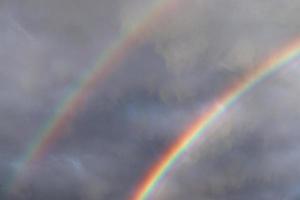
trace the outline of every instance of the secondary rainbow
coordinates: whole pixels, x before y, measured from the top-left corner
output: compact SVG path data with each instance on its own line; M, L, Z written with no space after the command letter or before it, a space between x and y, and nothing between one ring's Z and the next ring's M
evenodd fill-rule
M148 37L153 27L159 23L163 17L174 11L178 4L179 0L156 0L150 5L152 5L136 24L131 25L126 32L123 32L120 38L114 42L108 50L104 52L98 60L97 65L91 69L87 69L86 73L82 77L72 88L57 108L54 114L40 130L33 142L29 145L28 149L19 161L18 168L18 172L11 179L8 185L8 191L13 190L14 186L18 183L18 177L22 175L33 163L41 159L48 152L51 145L61 137L66 132L64 129L74 118L79 108L84 106L87 98L92 94L92 92L99 83L104 81L117 67L128 54Z
M288 66L295 61L298 61L297 57L300 57L300 39L292 42L282 49L268 57L265 62L255 67L234 83L222 94L214 102L207 111L203 113L196 119L189 126L162 155L141 180L135 189L130 199L133 200L145 200L149 199L154 190L159 187L160 182L170 171L175 162L186 153L190 148L207 130L226 110L230 107L244 94L252 88L258 83L265 79L284 66Z

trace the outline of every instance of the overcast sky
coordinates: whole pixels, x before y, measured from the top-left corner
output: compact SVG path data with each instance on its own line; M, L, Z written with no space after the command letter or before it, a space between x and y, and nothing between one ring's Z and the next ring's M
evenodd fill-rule
M141 19L154 1L140 0L1 0L0 6L0 198L11 200L72 200L116 200L127 199L134 190L138 182L153 163L178 135L234 81L269 55L300 36L300 2L295 0L255 0L249 1L225 0L185 0L179 8L149 28L150 34L139 45L134 47L109 76L92 93L83 108L76 110L76 116L64 130L65 135L49 147L49 151L23 179L18 188L8 189L20 166L19 160L24 157L29 145L52 116L62 101L86 71L96 65L98 58L134 24ZM295 200L300 198L300 150L299 119L300 71L297 65L289 65L256 86L229 109L222 118L213 125L204 138L200 139L186 155L177 162L176 166L150 198L157 200L179 200L183 199L198 200L253 200Z

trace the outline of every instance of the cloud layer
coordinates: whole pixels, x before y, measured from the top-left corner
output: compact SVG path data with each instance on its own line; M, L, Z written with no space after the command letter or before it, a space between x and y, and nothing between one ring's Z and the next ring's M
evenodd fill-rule
M51 146L47 155L32 167L15 188L9 192L10 183L20 166L19 162L43 125L50 119L58 105L85 72L96 64L99 56L133 24L137 23L152 4L145 0L107 1L88 0L84 1L64 0L47 1L35 0L7 0L0 3L0 56L1 60L0 75L0 159L0 198L17 200L28 199L83 199L87 200L104 199L127 199L149 167L184 129L239 76L260 62L268 55L288 42L298 37L300 31L298 10L300 5L297 1L255 1L187 0L177 12L171 13L150 29L151 35L123 60L117 70L107 78L104 84L97 87L85 106L77 111L76 119L70 123L63 138ZM287 67L260 83L234 105L182 159L153 195L153 199L205 199L209 200L228 199L277 199L292 200L300 197L299 178L299 115L298 103L300 90L299 83L299 71L296 64Z

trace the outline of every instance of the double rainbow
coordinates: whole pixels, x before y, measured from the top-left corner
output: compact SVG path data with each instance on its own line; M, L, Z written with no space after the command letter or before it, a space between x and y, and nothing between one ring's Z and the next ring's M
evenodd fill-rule
M33 163L44 157L53 143L63 136L65 127L74 119L78 108L84 106L86 99L93 91L98 83L104 81L116 68L130 52L135 47L148 35L151 30L168 11L172 12L173 8L185 0L156 0L151 8L145 14L140 21L136 24L127 32L122 35L99 59L98 64L87 72L65 98L61 102L52 118L41 128L38 135L32 142L19 163L20 172L15 174L8 186L10 192L18 183L18 176L31 167ZM134 191L130 199L133 200L144 200L149 199L152 192L158 187L160 182L172 168L174 163L187 152L187 151L219 117L243 95L259 82L263 80L282 67L288 65L295 60L300 53L300 41L294 41L282 50L272 55L263 63L253 69L236 82L217 98L214 104L204 113L195 120L175 141L170 147L150 169L142 179Z

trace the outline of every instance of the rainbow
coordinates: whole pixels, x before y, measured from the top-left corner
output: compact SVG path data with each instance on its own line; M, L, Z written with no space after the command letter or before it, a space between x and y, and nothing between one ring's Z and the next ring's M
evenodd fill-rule
M130 198L132 200L144 200L149 199L151 195L159 186L160 181L169 173L176 161L184 155L190 148L207 130L212 124L242 96L260 82L284 66L287 66L294 63L300 55L300 40L295 40L281 50L273 54L266 59L266 61L255 67L235 82L224 92L219 96L209 108L190 124L190 125L170 146L154 164L138 184Z
M123 33L119 39L115 41L107 51L102 54L94 68L88 70L74 86L58 106L54 114L38 132L37 136L30 145L24 156L18 161L18 171L10 180L8 186L8 192L14 189L18 182L18 177L20 176L36 162L43 158L53 143L64 135L66 126L74 119L79 108L84 106L87 99L98 84L104 81L109 76L134 48L143 42L151 33L152 28L160 22L163 17L168 15L170 12L174 12L178 5L179 1L177 0L155 0L152 5L136 24L132 25Z

